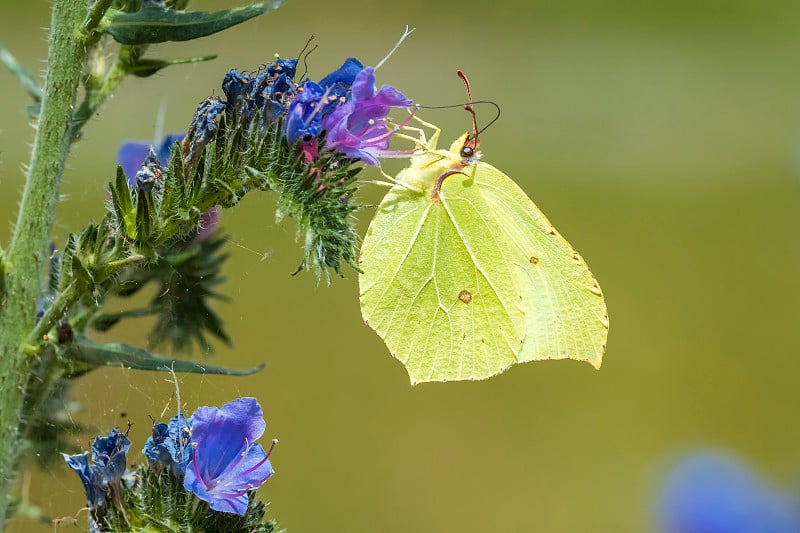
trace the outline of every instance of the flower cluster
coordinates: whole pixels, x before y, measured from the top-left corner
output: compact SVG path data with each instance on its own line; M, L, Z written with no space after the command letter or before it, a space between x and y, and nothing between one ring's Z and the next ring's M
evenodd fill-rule
M365 67L356 58L348 58L340 67L317 82L306 79L295 83L297 59L279 59L267 66L264 71L252 76L233 70L225 75L222 86L226 99L209 98L200 105L183 146L185 161L190 164L196 160L199 149L211 140L219 127L219 119L224 108L227 120L238 121L248 129L257 118L259 129L282 121L282 133L290 147L296 147L304 155L306 162L311 163L318 157L322 142L327 149L371 165L378 165L378 157L388 154L389 139L396 130L387 124L388 113L393 107L409 109L413 102L389 84L376 89L374 67Z
M303 244L303 257L297 270L309 270L330 280L329 269L341 274L342 263L357 269L358 236L352 214L358 207L353 201L357 176L365 164L377 166L379 158L410 152L389 150L390 139L411 117L412 101L392 86L376 87L375 70L350 57L337 69L317 81L297 77L298 59L278 59L253 74L230 69L222 81L222 97L210 96L199 104L184 136L172 135L160 146L143 150L139 143L125 143L119 155L125 179L120 174L109 186L110 195L108 231L115 242L122 242L141 255L161 257L177 242L203 243L216 224L217 210L236 206L250 190L270 191L277 194L277 218L291 217L298 223L298 238ZM406 109L405 120L396 125L387 117L393 108ZM219 328L199 327L221 337ZM170 156L170 147L178 147Z
M266 428L261 407L255 399L245 397L230 402L222 407L200 407L188 418L182 415L175 416L167 423L156 423L142 451L149 464L125 474L125 484L121 482L126 471L126 456L131 444L126 435L113 428L106 437L97 437L92 444L92 465L87 454L63 455L66 462L80 477L86 492L92 531L115 531L115 517L128 521L138 505L145 508L147 516L153 516L153 504L140 494L162 483L208 503L209 521L219 520L215 514L219 512L251 517L253 504L249 495L274 474L269 457L277 439L267 452L256 441ZM165 491L162 487L151 491L157 497ZM186 507L176 506L178 512ZM190 519L198 519L194 513Z

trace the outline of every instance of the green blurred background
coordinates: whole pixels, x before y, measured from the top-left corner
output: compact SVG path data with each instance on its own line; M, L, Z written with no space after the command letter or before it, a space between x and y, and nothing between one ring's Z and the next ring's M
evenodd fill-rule
M316 288L312 275L288 276L301 259L292 221L274 222L274 197L255 193L221 219L231 239L225 289L233 301L216 304L236 344L230 349L221 346L214 362L235 367L269 361L269 368L250 378L181 376L181 392L189 413L199 404L219 405L239 395L256 395L265 409L268 436L282 440L273 457L278 474L260 492L289 533L329 531L368 532L635 532L652 530L652 504L659 481L677 454L697 446L728 449L745 457L778 483L796 482L800 461L797 380L800 364L797 313L800 290L800 89L800 4L793 1L649 1L483 2L459 0L385 2L290 0L275 13L201 42L158 46L159 57L219 52L216 62L171 68L151 80L129 79L91 124L69 160L56 232L57 239L102 215L105 183L113 176L117 145L128 139L152 140L159 104L167 103L167 132L186 130L196 104L209 94L221 94L220 79L229 68L252 69L274 56L294 57L312 33L319 48L310 58L311 78L320 78L352 54L373 65L392 47L406 23L418 29L377 75L423 104L438 105L464 101L464 90L454 71L462 68L470 77L476 99L494 99L503 109L501 120L482 136L484 158L515 179L587 260L606 293L612 327L602 371L571 361L527 364L486 382L410 387L404 370L360 317L355 272ZM104 369L81 380L73 395L84 407L78 418L101 429L133 421L134 451L140 448L175 387L163 375ZM32 134L25 111L26 96L7 73L0 73L0 213L13 220ZM37 0L0 6L0 38L30 70L42 70L50 4ZM53 516L74 515L85 502L81 483L61 464L46 472L31 468L21 480L28 499ZM468 116L458 110L427 111L421 116L441 126L448 141L469 128ZM145 344L148 322L131 323L115 337L136 345ZM53 527L18 521L10 531L52 532ZM196 1L193 8L219 9L233 2ZM366 186L362 201L377 202L382 191ZM0 237L7 242L11 223L0 224ZM372 212L358 212L362 232Z

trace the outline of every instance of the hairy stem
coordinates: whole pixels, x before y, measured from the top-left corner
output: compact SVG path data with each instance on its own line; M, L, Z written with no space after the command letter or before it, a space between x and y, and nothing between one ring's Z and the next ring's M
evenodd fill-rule
M7 254L5 288L7 300L0 310L0 532L4 529L8 511L8 493L18 465L19 433L21 409L27 375L33 360L23 348L29 333L34 328L36 303L40 294L47 253L65 161L69 150L71 135L70 122L85 55L85 41L80 30L86 16L86 0L59 0L53 4L47 68L41 109L27 177L13 238Z

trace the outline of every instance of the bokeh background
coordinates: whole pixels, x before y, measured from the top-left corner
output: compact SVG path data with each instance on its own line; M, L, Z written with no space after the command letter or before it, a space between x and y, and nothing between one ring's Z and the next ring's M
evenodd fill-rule
M166 132L185 131L197 103L210 94L221 94L220 81L228 68L254 69L277 53L293 58L313 33L320 48L310 57L310 77L318 79L351 55L374 65L393 45L407 23L418 29L377 75L423 104L438 105L463 102L464 90L454 71L462 68L470 77L476 99L492 99L503 108L502 118L482 137L484 158L514 178L588 261L606 295L612 327L602 371L571 360L522 365L486 382L410 387L404 370L361 319L354 271L318 288L311 274L289 277L301 258L293 221L274 222L274 197L254 192L221 219L230 240L225 291L233 301L216 304L236 345L219 349L213 363L244 367L266 360L270 367L252 378L181 376L181 393L190 413L198 405L219 405L241 395L256 395L265 409L269 436L282 440L273 457L278 474L259 493L272 503L272 514L292 533L328 531L371 532L635 532L653 530L652 509L659 483L677 455L696 446L726 449L743 457L779 485L796 483L800 461L798 411L800 259L800 36L800 4L792 1L650 1L597 0L493 2L457 0L385 2L288 0L282 9L215 37L193 43L161 45L154 50L159 57L219 53L215 62L171 68L149 80L129 79L86 130L69 161L55 238L102 216L105 183L113 176L116 150L123 140L152 140L159 106L167 105ZM175 389L164 375L109 369L95 372L78 382L73 397L84 406L78 419L103 431L131 420L134 449L138 450ZM25 109L28 97L4 71L0 77L0 214L13 221L32 135ZM42 70L50 3L37 0L0 5L0 38L33 72ZM26 497L53 517L74 515L85 501L79 479L57 462L48 472L31 467L21 481ZM451 139L469 128L469 116L458 109L423 113ZM114 337L137 346L145 344L148 322L131 322ZM18 520L10 531L48 532L54 527ZM230 8L232 1L192 1L195 9ZM377 203L383 190L365 186L362 201ZM362 232L372 212L357 212ZM0 225L6 243L12 222ZM480 108L485 121L492 109Z

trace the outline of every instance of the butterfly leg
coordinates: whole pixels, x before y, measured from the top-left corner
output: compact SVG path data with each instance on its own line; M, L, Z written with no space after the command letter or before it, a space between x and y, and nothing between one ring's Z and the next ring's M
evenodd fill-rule
M426 151L430 150L424 129L410 126L405 126L401 129L405 131L417 133L417 137L401 133L395 133L395 136L415 143L419 149Z
M432 130L433 132L429 143L432 148L430 149L434 149L437 147L438 141L441 131L441 129L434 125L423 120L414 114L412 118L422 125L422 126ZM424 132L423 134L423 140L424 138Z
M406 189L411 191L420 192L414 188L403 182L398 180L391 176L386 173L380 165L378 168L382 175L387 181L373 180L364 182L378 185L391 187L395 185Z
M416 138L412 136L401 133L395 133L395 136L401 138L414 142L422 150L428 152L436 149L441 131L441 129L434 125L422 120L413 114L410 118L414 119L424 127L434 131L429 141L424 129L406 125L401 125L401 131L413 132L417 134Z

